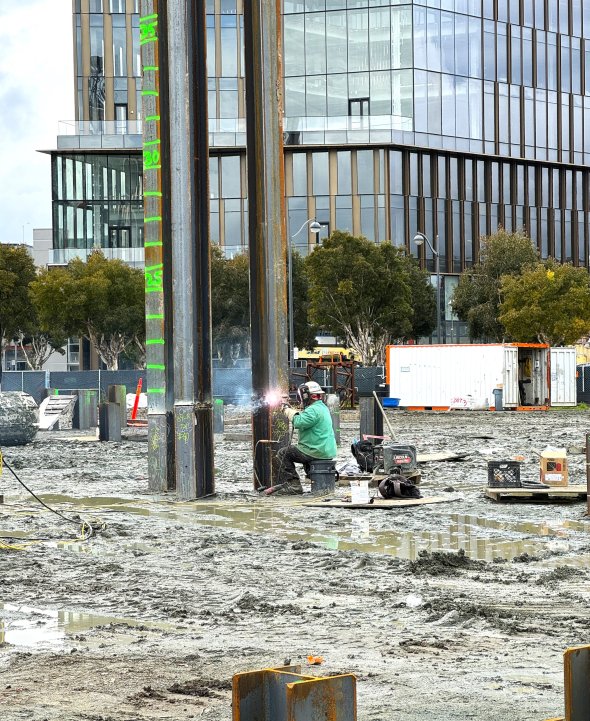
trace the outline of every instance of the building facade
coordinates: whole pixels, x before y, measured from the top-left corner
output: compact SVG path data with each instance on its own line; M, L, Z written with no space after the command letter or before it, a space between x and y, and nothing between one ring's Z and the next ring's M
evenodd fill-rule
M448 302L459 273L478 259L480 237L499 228L525 229L543 256L588 266L590 175L590 0L388 0L283 0L285 127L284 131L288 234L294 247L305 253L334 229L347 230L378 242L388 240L416 254L413 238L417 231L424 232L440 256L445 339L457 340L465 328L452 318ZM74 0L77 112L72 134L60 136L53 160L54 253L67 256L99 246L118 257L141 263L142 233L140 131L141 122L138 0ZM242 0L207 0L210 141L211 239L231 255L247 247L247 211L245 153L244 43ZM323 225L319 235L296 233L312 217ZM432 252L425 246L423 261L434 272Z

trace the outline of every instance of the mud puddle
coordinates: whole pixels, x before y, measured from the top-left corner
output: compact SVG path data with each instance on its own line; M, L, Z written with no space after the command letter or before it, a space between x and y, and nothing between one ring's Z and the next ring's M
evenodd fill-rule
M60 649L75 635L103 626L115 626L119 625L136 628L174 631L174 625L121 617L97 615L27 606L0 603L0 648L6 646L37 652Z
M309 511L299 500L266 503L228 504L212 501L169 504L150 499L143 505L136 500L117 497L76 497L49 494L42 497L46 503L72 506L83 516L85 512L127 514L161 518L187 525L200 525L279 537L294 542L310 542L335 550L383 554L414 561L422 551L462 551L472 559L491 562L495 559L509 560L524 555L537 556L548 550L559 553L574 553L580 541L587 542L590 525L580 521L570 520L524 521L486 518L472 514L453 514L438 518L433 529L395 529L390 527L399 522L399 518L383 511L349 513L325 512L314 514L312 525ZM61 549L107 556L112 543L108 542L98 545L65 541L51 544ZM158 554L158 549L149 544L124 543L126 549ZM590 566L590 561L581 555L575 558L575 566ZM122 543L117 540L119 551Z
M49 505L65 504L80 508L91 510L110 511L121 511L128 513L143 515L149 515L150 511L137 505L137 499L130 498L101 496L99 497L76 497L59 494L39 494L39 498Z

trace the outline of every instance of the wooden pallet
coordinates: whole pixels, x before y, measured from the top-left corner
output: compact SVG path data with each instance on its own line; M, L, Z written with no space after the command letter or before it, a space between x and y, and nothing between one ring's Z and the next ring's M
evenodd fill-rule
M434 496L418 499L387 499L377 498L373 499L373 503L354 503L338 498L327 498L321 501L310 502L302 504L309 507L324 508L345 508L349 509L386 510L396 508L417 506L442 503L458 500L456 497L448 496Z
M567 501L585 500L587 496L587 485L582 485L555 486L547 489L527 488L505 488L485 487L484 492L487 497L495 501L518 500L528 501L532 500L537 501Z

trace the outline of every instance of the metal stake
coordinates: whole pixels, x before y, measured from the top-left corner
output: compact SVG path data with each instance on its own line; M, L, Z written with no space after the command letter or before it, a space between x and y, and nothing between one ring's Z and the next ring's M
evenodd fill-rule
M288 345L285 208L282 129L281 0L252 0L244 4L245 54L250 273L251 336L252 340L253 434L255 488L272 486L273 443L267 442L285 434L286 424L277 423L279 416L276 411L281 401L281 394L288 392Z
M151 491L164 492L174 487L174 447L172 441L173 376L171 359L172 339L171 245L163 239L170 239L170 193L168 164L169 152L169 128L160 119L168 115L167 55L166 50L165 12L160 12L159 0L143 0L140 21L140 41L143 76L143 132L145 281L146 293L146 351L148 414L148 486Z
M188 0L167 3L168 58L170 111L169 116L170 134L172 273L174 296L174 399L176 470L176 485L178 496L183 499L199 498L214 493L213 438L212 426L211 337L208 155L208 136L205 3Z

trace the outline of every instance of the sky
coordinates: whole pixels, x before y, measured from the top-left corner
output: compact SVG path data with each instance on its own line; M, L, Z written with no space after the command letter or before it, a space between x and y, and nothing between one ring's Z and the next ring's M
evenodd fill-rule
M51 228L51 182L50 157L35 151L56 148L59 121L72 121L74 116L72 0L0 0L0 176L0 242L32 243L33 228Z

